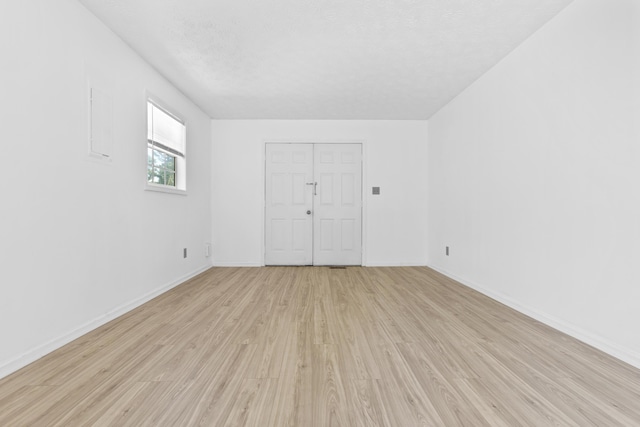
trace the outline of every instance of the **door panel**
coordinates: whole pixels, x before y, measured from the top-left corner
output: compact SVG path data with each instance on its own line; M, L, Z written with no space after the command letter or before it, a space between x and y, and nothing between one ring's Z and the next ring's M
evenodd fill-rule
M315 208L314 213L314 236L320 236L314 240L314 250L313 261L314 265L361 265L362 215L362 202L361 144L314 144L314 174L318 182Z
M319 187L323 189L323 191L319 192L318 195L320 198L320 205L329 206L334 206L334 184L333 186L334 177L332 173L320 173L320 178L318 183Z
M341 186L342 193L341 194L341 200L342 206L354 206L355 202L355 178L353 174L342 174L341 179L342 179Z
M266 160L265 171L266 185L265 192L266 196L265 217L265 265L311 265L313 261L313 249L312 242L313 224L312 215L306 213L313 209L313 186L306 183L313 183L313 144L266 144Z

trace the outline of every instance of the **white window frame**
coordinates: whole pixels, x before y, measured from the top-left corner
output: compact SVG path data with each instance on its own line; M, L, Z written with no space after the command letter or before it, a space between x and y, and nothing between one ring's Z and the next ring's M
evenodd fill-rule
M145 113L146 119L144 152L145 168L145 190L161 192L172 194L187 195L186 176L187 178L187 152L188 148L187 135L187 122L182 118L184 117L157 97L148 93L146 98L145 107ZM148 181L148 149L150 145L148 139L148 131L149 125L148 112L149 104L153 105L179 122L185 127L185 141L184 145L183 156L175 156L175 180L176 186L157 184ZM159 151L165 151L160 149Z

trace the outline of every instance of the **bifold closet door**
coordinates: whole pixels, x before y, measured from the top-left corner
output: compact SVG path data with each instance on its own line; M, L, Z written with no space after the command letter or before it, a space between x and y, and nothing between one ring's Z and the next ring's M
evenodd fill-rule
M265 175L266 180L265 191L265 265L312 265L313 259L313 219L312 215L313 203L313 144L266 144Z
M361 265L362 229L362 157L360 144L290 144L266 143L265 186L265 265Z

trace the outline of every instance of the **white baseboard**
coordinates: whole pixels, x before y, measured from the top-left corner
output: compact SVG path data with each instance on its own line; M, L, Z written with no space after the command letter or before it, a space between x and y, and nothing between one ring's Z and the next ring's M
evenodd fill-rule
M227 262L223 261L223 262L214 261L213 264L214 267L261 267L265 265L261 263L245 262Z
M89 332L130 311L192 278L201 273L211 268L211 265L206 265L173 281L134 300L117 307L102 315L55 339L31 349L13 360L0 364L0 379L20 369Z
M374 263L368 262L362 266L366 267L423 267L428 265L423 261L417 261L415 262L372 262Z
M419 267L423 267L427 265L423 262L382 262L378 263L366 263L362 265L365 267L412 267L416 266ZM212 263L214 267L264 267L264 264L259 263L245 262L217 262Z
M587 331L575 325L524 304L500 293L489 290L478 284L468 280L458 277L444 269L431 265L428 267L444 275L501 303L506 305L511 308L566 334L598 349L637 368L640 368L640 355L632 350L611 342L604 338Z

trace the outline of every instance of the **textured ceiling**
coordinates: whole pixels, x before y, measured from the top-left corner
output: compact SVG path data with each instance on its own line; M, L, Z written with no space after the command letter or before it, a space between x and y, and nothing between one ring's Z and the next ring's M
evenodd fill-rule
M79 0L176 86L213 118L222 119L427 119L566 6L573 0Z

